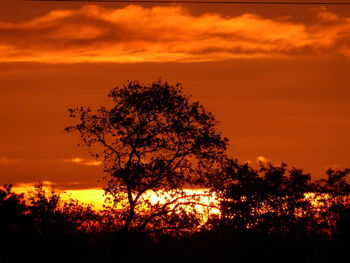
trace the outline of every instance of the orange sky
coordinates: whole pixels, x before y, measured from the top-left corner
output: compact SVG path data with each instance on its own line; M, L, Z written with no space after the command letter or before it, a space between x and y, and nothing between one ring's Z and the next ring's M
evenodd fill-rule
M94 4L0 0L0 184L9 183L15 184L48 181L63 189L81 189L99 186L98 180L103 178L102 168L98 160L92 160L85 149L76 147L77 136L65 134L62 130L71 123L66 112L69 107L84 106L97 107L108 102L106 95L108 90L129 80L148 82L161 78L172 83L181 82L187 92L213 112L221 122L220 128L230 140L230 154L242 161L249 161L253 164L262 157L275 163L283 161L312 173L317 178L324 176L324 172L328 167L339 168L350 167L349 150L350 107L350 6L257 6L231 5L158 5Z

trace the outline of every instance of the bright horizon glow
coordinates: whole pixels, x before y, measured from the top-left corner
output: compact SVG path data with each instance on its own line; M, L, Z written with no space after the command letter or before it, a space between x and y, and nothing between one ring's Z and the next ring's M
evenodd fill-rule
M59 193L63 201L66 201L70 199L74 199L85 205L93 205L94 210L99 210L103 208L104 198L104 189L94 188L87 189L71 190L70 189L64 190L56 190L52 187L52 183L48 181L42 182L43 186L46 191L51 192L53 189L55 193ZM26 196L30 191L34 190L34 184L19 184L14 186L13 187L13 191L18 194L24 193Z
M92 205L94 210L98 211L103 209L106 197L103 189L95 188L90 189L68 190L61 190L54 192L59 193L63 201L67 201L71 199L77 200L84 205ZM198 213L203 214L204 219L208 217L211 214L220 214L219 206L219 202L215 194L209 194L206 189L184 189L185 194L190 196L193 195L193 202L198 202L198 205L195 205L195 209ZM144 195L144 198L150 200L152 204L156 204L157 202L162 203L170 197L167 195L161 194L151 191L150 191ZM33 184L20 184L12 188L15 193L21 193L28 194L33 188ZM51 181L43 182L44 189L49 192L53 190Z
M192 202L196 204L194 206L190 205L185 210L201 215L201 224L205 224L205 223L211 215L216 215L220 216L220 200L214 193L210 192L206 189L183 189L186 195L189 196L193 195L193 198L187 199L183 202ZM92 209L98 212L104 209L104 204L108 207L110 206L105 201L106 196L103 189L91 188L92 189L69 190L54 191L59 193L62 201L67 201L70 199L77 200L81 205L85 206L92 205ZM143 195L143 200L149 200L152 205L157 204L163 204L179 197L179 195L171 197L165 193L149 191ZM317 195L311 192L312 193L304 193L304 199L309 200L312 206L320 213L327 204L324 202L329 198L328 194ZM13 187L13 191L18 194L21 193L27 194L33 189L33 185L27 184L22 184L17 186ZM53 190L52 183L48 181L43 182L44 190L50 192ZM266 207L261 210L262 213L268 212L270 208ZM170 208L174 205L182 203L181 198L179 198L178 203L170 204ZM143 207L141 203L140 212L142 213ZM179 208L183 207L181 204Z
M67 200L70 198L77 200L82 203L87 205L92 204L95 210L99 210L103 209L103 205L105 200L104 194L104 190L95 188L91 189L71 190L65 190L63 194L62 193L62 198L63 200Z

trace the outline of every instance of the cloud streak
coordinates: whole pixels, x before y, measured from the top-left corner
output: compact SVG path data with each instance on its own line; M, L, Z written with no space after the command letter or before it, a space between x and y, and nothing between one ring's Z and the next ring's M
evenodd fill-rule
M18 162L18 160L16 159L5 157L0 157L0 166L5 165L10 165L14 164Z
M57 10L25 22L13 23L0 22L0 61L5 62L23 61L53 63L104 62L165 62L178 61L182 62L205 61L213 61L238 58L248 58L305 55L310 56L330 55L350 57L350 17L341 17L323 8L318 9L313 24L304 24L282 19L271 19L248 13L238 16L224 17L219 14L211 13L195 16L182 7L156 7L148 8L132 5L122 8L115 8L109 9L91 5L87 5L78 10Z
M83 165L88 166L99 166L103 163L100 161L94 160L81 158L79 157L75 157L77 158L65 159L62 161L67 162L75 164Z

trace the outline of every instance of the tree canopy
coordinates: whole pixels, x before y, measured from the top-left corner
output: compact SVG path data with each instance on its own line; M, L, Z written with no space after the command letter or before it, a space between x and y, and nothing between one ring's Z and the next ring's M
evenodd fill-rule
M185 187L209 187L215 176L219 163L224 157L228 142L217 129L218 122L213 114L205 109L199 102L192 102L190 96L184 94L183 89L180 84L172 85L159 80L146 85L136 81L128 82L125 86L115 88L110 91L108 96L113 102L113 106L109 108L103 106L96 111L82 107L69 110L70 116L78 120L78 124L65 128L69 132L79 131L82 144L88 147L94 156L103 160L105 172L109 175L108 183L105 189L106 193L111 194L118 205L124 204L127 211L123 220L125 230L137 229L143 231L150 225L158 225L161 230L160 218L168 220L170 215L175 217L174 204L186 200L186 196L182 190ZM151 204L144 195L149 191L166 191L169 197L166 201ZM147 215L143 215L142 220L138 219L137 211L141 211L142 206L148 206Z

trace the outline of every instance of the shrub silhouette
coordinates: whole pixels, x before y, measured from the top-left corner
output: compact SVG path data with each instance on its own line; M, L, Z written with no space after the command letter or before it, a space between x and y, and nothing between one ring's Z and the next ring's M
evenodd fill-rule
M28 195L13 193L11 185L5 185L0 191L0 262L22 262L31 258L35 258L36 262L62 262L63 260L67 262L73 262L74 254L76 259L85 257L88 253L79 250L90 246L90 236L93 237L98 231L89 226L100 221L100 216L88 206L84 206L75 200L64 201L60 199L60 195L54 192L50 193L44 189L42 185L38 183ZM65 259L69 255L72 260Z
M229 174L225 176L229 178L229 182L225 188L219 190L222 197L222 219L219 224L229 224L232 229L239 229L243 231L261 231L267 234L300 235L334 233L332 229L335 225L336 218L348 205L348 185L344 179L349 170L339 171L327 170L328 179L323 179L315 182L311 182L311 175L306 173L301 169L293 167L288 170L287 164L275 165L269 163L265 164L261 163L258 170L253 169L247 164L239 164L233 160L230 165ZM332 212L333 206L335 211Z

